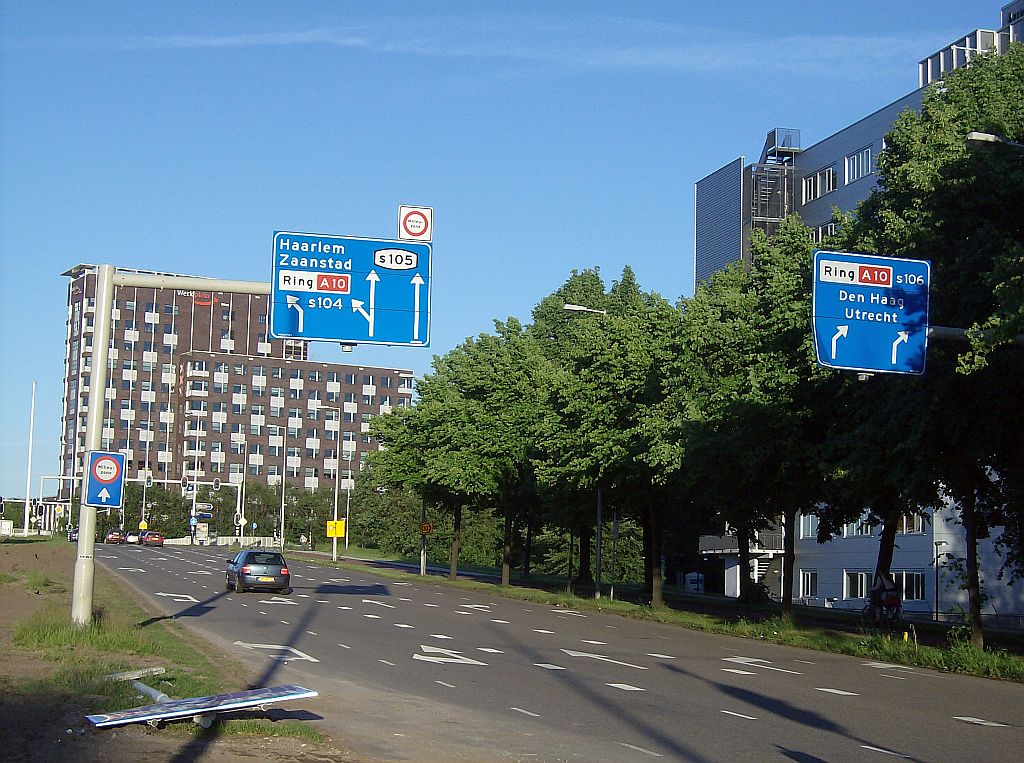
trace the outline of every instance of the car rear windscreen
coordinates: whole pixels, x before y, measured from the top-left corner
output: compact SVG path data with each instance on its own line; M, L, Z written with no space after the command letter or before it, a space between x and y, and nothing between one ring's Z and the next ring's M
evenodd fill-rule
M249 563L261 565L284 565L284 559L280 554L270 553L256 553L249 556Z

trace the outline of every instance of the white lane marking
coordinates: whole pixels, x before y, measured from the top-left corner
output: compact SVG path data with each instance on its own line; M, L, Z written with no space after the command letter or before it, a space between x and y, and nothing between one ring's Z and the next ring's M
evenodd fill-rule
M518 707L510 707L510 710L532 717L540 717L540 715L526 710Z
M487 653L500 654L504 654L504 651L494 648L482 647L478 647L477 650Z
M402 601L407 602L411 602L412 600L411 598L405 597L399 597L399 600Z
M250 606L249 605L244 603L241 603L241 606L246 607Z
M898 680L906 680L906 678L904 677L891 675L889 674L880 674L881 676Z
M378 662L391 666L395 666L395 663L383 659L379 659Z
M340 610L350 610L353 608L346 606L338 606L337 608Z
M794 662L813 665L817 663L811 661L798 659L794 659Z
M305 594L297 594L298 597L303 598L309 598L309 595Z
M567 615L585 618L587 617L587 615L574 610L553 609L549 611L562 615Z
M466 609L472 609L481 611L488 612L491 605L489 604L463 604L462 607Z
M298 605L298 603L289 599L283 597L275 596L268 600L259 600L259 603L271 604L275 604Z
M436 608L441 606L433 603L424 603L425 608L426 607L431 607Z
M564 667L548 663L535 663L535 666L549 670L565 670Z
M733 716L751 720L757 720L757 718L755 717L731 711L725 710L720 710L721 713L727 714Z
M491 622L501 624L509 624L509 621L500 619L492 619Z
M533 629L533 633L534 632L542 634L550 634L548 635L554 634L554 632L549 630L541 629Z
M722 658L723 660L737 663L753 667L788 673L798 675L803 675L799 672L775 667L770 664L770 661L759 658L754 658L738 656L727 658Z
M267 613L263 611L258 612L262 615L266 615Z
M393 625L398 628L409 629L415 628L413 627L415 626L409 624L397 623Z
M430 634L432 638L435 638L445 640L452 640L452 637L447 635L441 634Z
M819 691L830 693L843 696L859 696L859 694L842 690L831 688L814 687Z
M326 604L331 603L327 600L317 600L317 603L322 603Z
M861 745L862 748L865 749L893 756L906 759L910 758L911 756L880 748L868 745Z
M471 615L474 613L470 612L457 610L456 609L455 614L462 615Z
M440 648L428 645L420 645L420 647L425 654L413 653L413 659L418 660L439 663L447 663L473 665L485 666L488 664L463 655L460 651Z
M184 574L207 575L213 574L209 571L203 570L191 570L193 571L188 571Z
M365 618L374 619L381 619L379 615L373 614L365 614L363 615Z
M653 757L663 757L662 755L653 751L634 745L626 743L621 742L617 742L617 744L624 747L647 755Z
M158 592L155 595L160 596L172 597L173 601L182 603L186 602L199 603L196 599L191 596L186 594Z
M437 680L435 680L435 684L436 683L449 688L456 688L455 685L443 681Z
M1007 725L974 717L964 716L954 716L953 719L973 724L994 727L1007 727Z
M307 631L307 635L308 634L312 636L317 636L318 634L318 633L311 631Z
M647 656L648 656L660 659L668 659L670 660L677 659L673 656L664 654L656 653L648 653Z
M646 691L644 689L627 684L617 683L607 683L606 685L613 688L617 688L626 691L639 691L641 692Z
M647 670L647 667L616 660L606 656L598 654L575 651L576 650L561 649L561 651L571 657L584 657L614 664L643 670Z
M336 645L345 649L349 649L353 648L351 646L340 643L339 643Z
M349 582L349 578L333 578L328 580L330 581L328 582L341 583Z
M279 655L274 655L274 659L283 661L292 660L304 660L312 662L320 662L317 659L290 646L283 645L247 643L241 641L237 641L233 644L248 649L265 649L289 652L291 654L287 656Z
M393 582L392 584L396 586L411 586L412 584L408 582Z
M725 672L730 672L735 674L746 675L757 675L753 672L738 669L726 668L719 669Z
M290 622L288 621L281 620L280 622L283 624L288 625L290 625Z
M145 573L145 570L140 568L134 568L120 567L117 569L124 571L129 571L134 572Z
M593 645L607 645L607 642L599 641L598 640L582 639L580 643L585 643Z
M388 608L395 608L395 605L390 604L383 602L371 599L361 599L362 603L374 604L380 606Z

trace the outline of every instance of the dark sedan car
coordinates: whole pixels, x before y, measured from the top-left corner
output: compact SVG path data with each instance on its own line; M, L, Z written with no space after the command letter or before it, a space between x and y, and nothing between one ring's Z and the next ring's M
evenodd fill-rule
M227 562L226 581L226 589L241 593L247 590L271 590L286 594L290 592L290 576L284 556L278 552L254 549L248 549L241 551Z

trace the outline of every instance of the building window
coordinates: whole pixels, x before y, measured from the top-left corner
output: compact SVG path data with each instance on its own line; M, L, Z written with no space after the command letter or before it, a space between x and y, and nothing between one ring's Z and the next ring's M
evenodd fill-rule
M800 570L800 596L804 598L816 598L818 594L818 574L816 570Z
M901 591L903 601L924 601L926 593L925 590L925 584L926 576L924 572L906 571L898 571L893 573L893 578L897 586L897 589Z
M867 597L870 590L870 581L871 573L864 571L859 571L855 572L847 571L844 577L844 599L862 599Z
M817 539L818 523L818 519L817 515L811 514L801 514L800 519L800 538L806 538Z
M350 385L355 383L355 375L352 373L345 373L345 383Z
M860 179L872 173L874 169L872 162L872 151L870 147L866 147L846 157L845 161L846 175L846 183L848 184Z
M922 516L917 514L901 515L897 527L897 534L923 534L924 530L924 521Z
M869 521L868 517L866 515L856 522L850 523L846 525L846 537L869 537L874 535L874 527Z
M809 175L804 178L803 183L803 203L808 203L836 190L836 174L834 166L830 166Z

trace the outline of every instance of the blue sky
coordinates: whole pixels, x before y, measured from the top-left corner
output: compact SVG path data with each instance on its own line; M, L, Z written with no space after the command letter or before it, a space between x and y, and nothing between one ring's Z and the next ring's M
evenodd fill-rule
M756 158L770 127L799 127L806 147L916 88L916 62L973 29L998 27L1000 3L959 2L666 2L51 2L7 0L0 5L0 348L0 496L24 496L32 380L38 380L31 491L58 469L65 326L65 269L84 261L243 280L269 280L274 229L395 238L399 203L434 207L431 344L429 348L358 347L345 361L430 371L432 359L511 315L528 322L532 308L577 269L598 266L609 284L629 264L643 286L673 300L692 293L693 182L740 154ZM315 359L342 360L338 347L319 342L311 350Z

